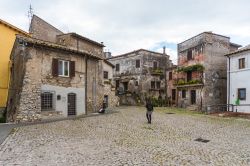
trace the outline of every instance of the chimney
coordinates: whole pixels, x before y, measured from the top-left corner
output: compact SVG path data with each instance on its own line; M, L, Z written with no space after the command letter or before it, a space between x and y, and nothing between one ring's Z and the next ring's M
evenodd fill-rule
M165 56L166 52L166 48L167 47L163 46L163 53Z

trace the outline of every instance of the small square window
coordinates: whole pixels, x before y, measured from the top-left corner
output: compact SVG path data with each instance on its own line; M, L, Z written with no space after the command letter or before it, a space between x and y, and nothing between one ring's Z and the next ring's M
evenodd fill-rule
M59 60L58 65L58 75L61 76L65 77L69 77L69 61Z
M172 80L172 72L169 72L169 80Z
M159 62L155 61L153 63L153 69L157 69L158 67L158 63Z
M188 62L190 60L192 60L192 50L189 50L187 53L187 58Z
M103 72L103 77L104 79L108 79L108 72L106 71Z
M155 81L151 81L151 89L155 89Z
M140 68L140 60L138 60L140 59L136 60L136 68Z
M160 81L157 81L156 84L156 88L159 89L160 89Z
M239 69L244 69L245 67L245 58L240 58L239 61Z
M139 84L137 80L135 83L135 86L138 86Z
M116 71L120 71L120 64L116 64L116 68L115 66Z
M41 94L41 109L44 110L49 110L53 109L53 93L49 92L45 92Z
M238 99L241 100L246 100L246 88L242 88L238 89Z
M182 90L182 98L186 98L186 90Z

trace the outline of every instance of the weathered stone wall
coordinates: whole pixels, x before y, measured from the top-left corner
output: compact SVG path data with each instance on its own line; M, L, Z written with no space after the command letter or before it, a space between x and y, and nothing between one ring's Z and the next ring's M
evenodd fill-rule
M57 36L57 42L60 44L65 45L65 46L74 48L78 50L82 50L87 51L95 55L98 55L99 57L103 57L103 47L92 43L86 40L84 40L74 36L70 33L69 34L65 34Z
M128 82L128 90L124 96L120 96L120 103L128 105L145 104L145 97L153 97L158 98L160 95L163 99L166 95L165 72L168 67L169 67L170 63L169 56L163 54L145 50L138 50L133 52L125 54L120 56L114 57L108 59L113 65L120 64L120 71L116 71L114 68L114 81L119 80L120 82L119 87L115 87L119 90L124 90L124 82ZM160 82L160 88L151 89L151 81ZM136 60L140 60L140 67L136 69ZM153 63L157 61L157 70L153 69ZM135 84L138 83L138 85Z
M224 55L234 49L236 48L230 44L230 38L220 35L214 34L209 32L205 32L183 42L178 45L178 67L184 67L196 64L202 64L205 69L203 72L192 72L192 79L202 79L202 85L198 85L180 86L178 88L178 100L179 106L183 105L187 106L191 104L191 95L190 97L191 90L196 90L196 105L201 106L205 109L207 105L220 104L226 104L226 58ZM178 78L182 78L186 79L188 73L178 73ZM191 50L193 56L191 60L187 60L187 53ZM181 90L186 90L186 98L182 99L181 94Z
M11 90L14 90L10 93L9 100L9 106L12 102L14 107L8 108L8 122L13 120L19 122L35 121L40 119L41 106L40 99L41 89L40 91L41 85L41 77L40 73L41 69L41 65L40 61L35 61L40 57L36 53L35 49L25 48L24 51L17 51L15 55L12 55L12 59L14 67L12 73ZM17 50L22 50L19 45Z
M12 76L11 86L13 90L11 93L9 101L14 102L15 108L10 107L8 111L10 121L14 114L15 117L12 119L18 122L27 121L34 121L40 119L41 109L41 89L42 85L49 85L53 86L60 87L67 89L68 87L81 89L85 87L85 61L84 57L74 54L69 54L68 52L64 52L60 50L51 49L47 49L43 47L31 47L27 46L23 51L15 51L15 54L11 57L14 64L13 73L16 74ZM68 77L52 77L52 58L67 60L71 61L75 61L75 77L72 78ZM16 50L23 49L17 46ZM21 88L20 90L17 88ZM82 102L84 102L84 98Z
M102 107L103 97L103 90L104 86L103 86L100 72L102 72L102 66L101 66L99 61L94 60L96 59L89 58L87 61L87 101L87 113L96 112Z
M105 84L104 87L104 95L107 95L108 97L108 107L111 108L118 106L119 106L119 100L118 96L115 95L115 88L113 88L111 84Z
M103 96L107 95L108 97L108 107L115 107L119 105L119 99L116 95L115 84L113 80L112 82L113 74L113 66L112 66L108 64L103 60L102 63L103 72L102 73L100 73L102 78L103 78L104 92ZM104 71L108 72L108 79L105 79L103 76L103 73Z
M15 120L17 115L17 109L19 108L21 93L22 91L23 81L25 73L25 69L26 65L25 64L27 60L27 54L28 50L24 50L15 43L14 48L16 49L12 51L11 58L12 64L11 71L11 75L9 91L8 98L7 117L7 121L10 122ZM20 56L15 56L18 55Z
M46 41L54 42L55 43L57 39L57 35L60 35L64 33L62 32L56 28L46 22L37 16L35 15L33 15L33 16L30 27L29 31L32 35L32 37Z

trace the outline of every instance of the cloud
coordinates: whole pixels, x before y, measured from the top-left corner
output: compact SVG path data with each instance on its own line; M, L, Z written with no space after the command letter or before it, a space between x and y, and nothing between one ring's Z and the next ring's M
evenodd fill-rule
M8 1L0 0L0 12L1 18L27 31L28 23L27 13L30 1L34 9L34 13L65 32L76 32L82 35L97 41L102 42L106 45L105 49L110 51L115 55L124 53L141 48L162 52L162 44L165 44L167 53L171 55L171 59L175 62L177 60L176 44L202 32L206 31L210 31L231 37L231 41L240 44L245 45L250 43L250 18L249 11L250 1L246 0L219 0L221 1L213 0L208 1L192 0L178 0L174 1L166 0L129 0L125 1L109 0L73 0L69 1L63 0L56 0L52 1L46 0L20 0L14 3Z

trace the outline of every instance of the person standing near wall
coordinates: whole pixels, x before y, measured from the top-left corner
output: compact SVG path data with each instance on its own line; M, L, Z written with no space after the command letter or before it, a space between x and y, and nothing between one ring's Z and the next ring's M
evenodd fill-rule
M152 102L150 98L149 97L146 101L146 110L147 108L146 116L149 124L151 124L152 114L153 110L154 110Z

